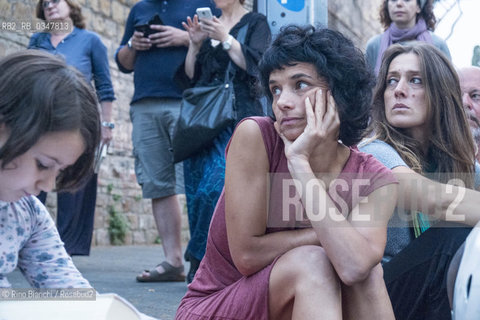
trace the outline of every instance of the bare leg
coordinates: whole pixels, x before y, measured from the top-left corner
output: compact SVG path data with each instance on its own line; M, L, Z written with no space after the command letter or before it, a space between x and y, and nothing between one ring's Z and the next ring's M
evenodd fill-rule
M182 258L181 237L181 211L179 202L176 195L166 197L162 198L152 199L152 208L158 232L161 239L166 261L176 268L183 264ZM165 271L162 266L158 266L157 271L162 274ZM144 272L143 275L148 276L149 272Z
M373 320L377 319L382 320L394 320L395 318L393 310L383 278L383 270L380 264L372 269L368 277L363 281L351 286L342 285L342 292L344 319L353 319L357 320L366 319Z
M340 281L324 250L319 246L303 246L291 250L278 259L270 274L269 289L269 305L270 319L300 319L304 320L313 319L342 319L341 294Z

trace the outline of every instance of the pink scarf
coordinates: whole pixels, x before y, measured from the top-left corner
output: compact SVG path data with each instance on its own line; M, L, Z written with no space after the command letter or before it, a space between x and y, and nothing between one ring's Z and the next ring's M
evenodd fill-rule
M433 44L432 38L427 28L426 23L423 18L420 18L414 27L409 29L399 29L393 22L389 27L383 34L381 38L381 43L376 62L375 73L377 76L379 71L384 53L387 48L391 45L395 43L404 41L413 40L423 41L428 43Z

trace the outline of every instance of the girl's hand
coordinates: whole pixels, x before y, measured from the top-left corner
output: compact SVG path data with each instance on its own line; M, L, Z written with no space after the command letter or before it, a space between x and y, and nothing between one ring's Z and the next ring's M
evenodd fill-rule
M313 106L309 97L306 98L305 103L307 124L303 132L298 138L293 141L288 140L279 130L278 124L275 122L275 126L285 144L285 153L288 160L296 158L308 161L314 152L318 154L332 152L332 146L336 149L339 132L340 122L335 102L329 90L324 93L322 89L318 89L315 93L315 102Z
M226 40L227 39L229 34L222 22L216 17L215 16L211 19L205 19L200 22L202 29L203 30L208 33L208 36L212 39L217 40L221 42Z
M195 14L192 21L191 17L187 17L187 22L182 22L182 25L189 35L191 43L196 46L199 47L201 46L204 40L208 37L208 33L202 29L197 15Z

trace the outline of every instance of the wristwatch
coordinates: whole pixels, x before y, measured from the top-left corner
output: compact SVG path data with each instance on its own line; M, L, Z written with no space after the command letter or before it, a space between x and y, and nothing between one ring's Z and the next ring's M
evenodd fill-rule
M101 123L102 127L107 127L105 128L113 129L115 128L115 124L112 122L102 121Z
M133 49L132 40L131 38L130 38L127 43L128 50L129 49Z
M232 35L228 35L228 38L226 40L222 42L222 46L225 51L226 51L230 50L232 45L233 39L234 39Z

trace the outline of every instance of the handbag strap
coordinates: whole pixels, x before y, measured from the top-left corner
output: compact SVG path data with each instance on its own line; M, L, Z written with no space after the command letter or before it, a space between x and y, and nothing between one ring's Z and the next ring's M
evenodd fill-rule
M241 44L244 44L245 39L249 24L248 22L247 24L246 24L240 28L239 32L238 32L236 40ZM225 83L229 82L230 76L231 73L231 79L235 78L236 70L232 64L231 58L227 67L225 78Z

